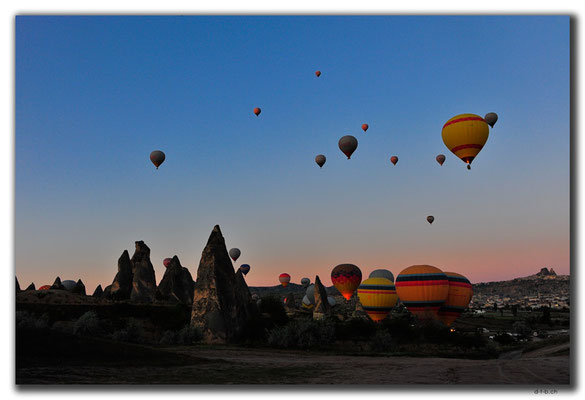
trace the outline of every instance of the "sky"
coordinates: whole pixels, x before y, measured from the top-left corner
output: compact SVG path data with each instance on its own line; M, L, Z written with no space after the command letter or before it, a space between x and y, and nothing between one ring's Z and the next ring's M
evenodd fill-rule
M544 267L553 267L558 274L569 274L569 143L570 137L569 16L305 16L67 17L17 16L15 26L15 267L20 286L51 284L55 278L82 279L89 291L111 283L117 271L117 260L125 249L134 252L134 241L144 240L149 247L158 283L164 274L163 258L176 255L195 277L203 248L214 225L220 224L228 248L239 247L243 253L234 265L251 264L246 280L250 286L277 285L280 272L290 273L292 282L317 275L329 286L331 269L339 263L355 263L366 277L373 269L386 268L396 274L412 264L428 264L467 276L473 283L509 279L532 274ZM450 117L467 112L481 115L496 111L500 117L470 171L442 142L441 128ZM358 138L358 148L349 161L337 148L338 138L350 134ZM147 157L152 150L163 150L168 158L157 171ZM313 162L316 154L325 154L328 160L322 170ZM448 158L442 167L434 159L439 152ZM400 157L396 167L389 162L392 154ZM252 113L254 106L263 109L259 118ZM427 224L427 214L436 217L432 225ZM360 129L363 123L370 124L366 134Z

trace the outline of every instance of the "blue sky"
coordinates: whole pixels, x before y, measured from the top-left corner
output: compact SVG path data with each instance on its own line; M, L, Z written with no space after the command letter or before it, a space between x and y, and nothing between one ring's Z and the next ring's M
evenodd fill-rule
M220 224L229 247L242 249L240 261L251 265L248 284L276 284L279 273L288 271L296 283L304 276L328 278L330 270L339 263L354 262L366 273L377 268L390 268L395 275L411 264L425 263L464 274L475 282L525 276L546 265L569 274L569 18L564 16L489 16L229 17L46 17L19 16L16 20L16 144L15 263L21 285L51 283L58 274L63 279L83 279L90 288L111 283L120 253L142 239L151 247L158 281L164 272L161 259L176 254L195 276L200 255L213 225ZM501 117L470 171L441 142L441 128L445 121L461 112L482 115L493 110ZM358 137L359 147L349 162L337 148L337 140L348 133ZM160 170L155 170L147 156L157 148L168 155ZM319 152L328 156L322 171L312 160ZM442 168L433 159L439 152L448 156ZM397 167L389 163L391 154L400 157ZM430 213L437 219L431 227L425 219ZM251 114L254 107L262 107L260 118ZM366 134L360 130L362 122L371 125Z

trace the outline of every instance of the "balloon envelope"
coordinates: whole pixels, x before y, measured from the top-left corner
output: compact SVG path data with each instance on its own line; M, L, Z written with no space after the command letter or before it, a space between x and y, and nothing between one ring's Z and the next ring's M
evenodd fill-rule
M167 268L169 267L171 262L171 258L165 258L163 261L163 265Z
M283 287L286 287L290 281L291 278L289 274L285 273L281 273L279 277L279 281Z
M391 271L390 271L386 269L376 269L370 273L368 278L384 278L389 280L394 283L394 276Z
M436 161L442 166L446 158L445 155L441 154L440 154L436 156Z
M334 285L346 300L349 300L361 282L362 276L361 270L356 265L350 264L340 264L333 269L331 275L331 279Z
M358 146L358 142L356 138L355 137L350 135L346 135L339 139L338 145L340 149L347 157L347 159L350 159L352 154L356 150Z
M155 165L156 169L158 169L160 165L164 162L165 158L165 153L159 150L155 150L150 153L150 158L151 162Z
M487 114L486 114L484 118L487 123L493 128L498 119L497 113L491 112Z
M310 283L310 279L306 277L301 279L301 285L306 288L307 287L308 287Z
M442 139L447 148L469 166L485 144L489 135L489 127L485 120L479 116L474 114L460 114L448 120L444 125L442 131Z
M307 288L305 295L311 304L314 304L315 300L314 296L315 286L316 285L312 284Z
M315 157L315 161L319 166L320 168L324 165L326 161L326 157L324 155L320 154Z
M233 259L231 260L236 261L239 257L241 253L241 251L237 248L233 248L229 250L229 256Z
M368 130L369 126L368 124L362 124L362 129L364 132Z
M395 305L398 299L395 286L393 282L385 278L376 277L378 278L370 278L362 282L357 291L360 302L368 315L374 322L378 322L384 319Z
M445 303L449 290L449 283L446 275L439 269L435 267L427 265L414 265L405 269L397 276L395 284L398 297L410 312L422 320L436 318L440 307Z
M396 156L392 156L390 159L393 164L396 165L398 161L398 157Z
M250 270L250 265L246 264L242 264L239 268L245 276Z
M72 280L65 280L63 281L62 282L63 287L64 286L66 290L70 291L76 286L76 282Z
M440 320L449 326L463 313L468 306L473 294L472 286L468 279L458 273L450 272L445 272L449 283L449 289L447 298L437 313Z
M38 288L40 289L37 290L49 290L51 287L51 285L44 285Z
M427 216L427 220L431 225L434 221L434 217L432 216Z
M318 69L315 73L316 76L319 77L320 77L321 73Z
M256 116L259 116L260 112L261 114L261 109L257 107L256 109L255 107L253 111Z

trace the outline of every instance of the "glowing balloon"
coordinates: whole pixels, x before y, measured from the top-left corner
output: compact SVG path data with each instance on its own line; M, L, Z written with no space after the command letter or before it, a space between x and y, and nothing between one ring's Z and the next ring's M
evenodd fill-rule
M51 287L51 285L44 285L38 288L40 289L37 290L49 290Z
M466 163L469 169L472 162L484 146L489 136L489 129L488 125L484 119L474 114L460 114L448 120L443 127L442 132L442 139L447 148L463 161Z
M395 286L393 282L385 278L370 278L362 282L357 291L360 302L364 310L374 322L378 322L384 319L395 305L398 299Z
M306 288L307 287L310 285L310 279L308 278L302 278L301 281L301 285Z
M441 154L440 154L436 156L436 161L442 166L446 159L445 155Z
M362 276L361 270L356 265L350 264L340 264L333 269L331 275L331 279L334 285L346 300L349 300L361 282Z
M150 153L150 159L151 161L155 166L157 170L161 164L165 161L165 153L159 150L155 150Z
M318 69L315 73L316 76L319 77L320 77L321 73Z
M347 157L347 159L350 159L352 154L356 150L358 146L358 142L356 138L355 137L350 135L346 135L339 139L338 145L340 149Z
M369 125L364 123L363 125L362 123L362 129L365 133L368 129L369 127Z
M253 111L256 116L259 116L261 112L261 109L257 107L253 109Z
M237 248L233 248L229 250L229 256L231 257L233 261L235 261L240 257L241 253L241 251Z
M498 115L495 113L491 112L487 114L486 114L484 118L487 123L493 128L498 119Z
M449 282L446 275L439 269L435 267L427 265L414 265L403 270L397 277L395 283L397 294L402 302L411 313L423 320L437 318L438 309L445 303L449 290Z
M172 259L170 258L165 258L163 261L163 266L164 264L165 268L168 268L169 267Z
M389 280L394 283L394 276L391 271L384 269L376 269L369 274L369 278L384 278Z
M398 161L398 157L396 156L392 156L390 159L390 161L394 164L392 165L396 165Z
M239 268L245 276L250 270L250 265L246 264L242 264Z
M450 272L445 272L449 283L449 292L446 300L438 311L438 318L448 326L449 326L463 313L468 306L473 294L472 286L468 279L458 273Z
M324 165L326 161L326 157L324 155L320 154L315 157L315 161L319 166L320 168Z
M290 275L286 273L282 273L279 277L279 281L283 287L286 287L290 281L291 277Z

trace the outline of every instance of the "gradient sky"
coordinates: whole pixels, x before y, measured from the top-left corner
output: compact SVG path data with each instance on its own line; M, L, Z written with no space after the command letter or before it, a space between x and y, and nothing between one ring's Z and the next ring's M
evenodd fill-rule
M195 277L202 250L215 223L220 225L228 246L243 250L236 266L249 262L248 285L275 285L281 272L291 273L293 283L317 274L330 286L330 270L339 263L355 263L366 277L373 268L388 268L396 275L407 266L424 263L466 275L472 282L501 280L533 274L546 265L561 274L569 274L569 56L569 16L466 16L198 17L60 17L20 16L16 18L15 264L21 286L51 284L55 277L83 280L88 290L110 284L117 271L117 259L126 248L133 254L135 240L143 240L149 245L158 283L164 274L162 259L176 254ZM460 113L484 114L495 111L500 118L470 170L443 145L440 132L445 121ZM350 161L337 148L338 138L349 133L357 137L360 145ZM162 149L168 158L158 171L149 161L149 152ZM320 152L328 157L321 171L313 160ZM441 168L434 159L441 152L448 158ZM401 159L395 167L389 163L391 154ZM253 115L253 107L262 107L260 118ZM362 122L371 125L366 134L360 130ZM425 221L428 214L436 217L432 226Z

